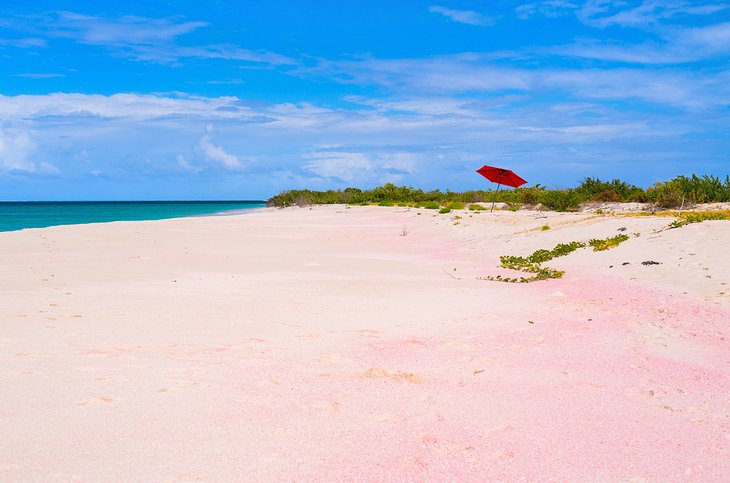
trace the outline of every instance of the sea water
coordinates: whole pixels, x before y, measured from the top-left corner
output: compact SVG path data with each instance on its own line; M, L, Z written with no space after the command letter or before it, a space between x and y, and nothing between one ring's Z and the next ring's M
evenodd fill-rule
M250 209L265 207L265 201L127 201L123 202L0 202L0 232L59 225L80 224L117 221L148 220L219 214L228 214Z

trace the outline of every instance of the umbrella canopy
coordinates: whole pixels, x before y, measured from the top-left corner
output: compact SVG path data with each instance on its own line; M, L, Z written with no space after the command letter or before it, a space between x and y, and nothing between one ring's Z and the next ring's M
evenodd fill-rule
M477 172L489 180L498 184L513 187L515 188L527 183L527 181L520 177L511 170L495 167L485 165L477 171Z
M492 213L495 203L497 194L501 185L505 185L516 188L528 182L510 170L485 165L477 171L477 172L489 180L499 184L493 198L493 202L490 211Z

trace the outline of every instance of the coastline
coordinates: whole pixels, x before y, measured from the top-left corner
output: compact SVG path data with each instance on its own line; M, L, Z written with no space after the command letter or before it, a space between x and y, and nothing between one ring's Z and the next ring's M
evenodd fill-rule
M265 208L265 201L255 200L227 201L228 200L192 201L166 200L168 201L56 201L48 202L32 201L0 202L0 232L14 231L32 228L45 228L57 226L124 221L145 221L202 216L211 216L241 213L251 209ZM248 205L254 206L254 208L244 208Z
M672 217L603 215L592 213L512 212L439 214L427 209L330 205L307 208L260 209L240 215L179 218L154 221L75 225L0 233L0 256L3 262L0 350L3 366L0 396L0 480L149 479L260 480L384 479L477 481L487 479L655 480L720 479L730 471L730 385L729 378L730 262L724 254L730 223L709 221L666 231ZM563 278L523 284L482 281L479 276L499 273L499 255L523 255L561 243L613 236L621 232L632 237L605 253L582 249L547 263L566 272Z

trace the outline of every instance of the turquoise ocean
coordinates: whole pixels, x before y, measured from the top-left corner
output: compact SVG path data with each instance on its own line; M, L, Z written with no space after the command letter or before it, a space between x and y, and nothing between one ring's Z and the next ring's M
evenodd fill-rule
M266 206L264 201L126 201L124 202L0 202L0 232L60 225L81 224L116 221L153 220L206 215L225 215Z

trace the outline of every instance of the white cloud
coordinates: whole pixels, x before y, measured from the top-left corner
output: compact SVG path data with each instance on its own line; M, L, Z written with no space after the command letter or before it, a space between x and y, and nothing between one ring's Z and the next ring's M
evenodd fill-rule
M65 74L53 73L23 73L19 74L13 74L13 77L20 77L38 79L56 78L61 77L65 77Z
M702 50L709 54L727 53L730 52L730 22L723 23L697 28L687 29L679 33L681 37L680 41L689 47Z
M55 35L75 38L84 43L102 45L150 45L173 40L177 37L191 32L202 27L208 26L206 22L199 22L193 21L177 23L165 18L155 19L133 16L125 16L114 18L85 15L72 12L60 12L57 18Z
M211 137L215 134L215 128L209 124L206 128L206 132L199 140L197 146L202 152L206 160L214 162L229 170L240 170L246 167L244 163L235 155L227 152L221 147L214 144Z
M71 12L55 12L32 21L17 19L7 23L6 27L36 35L28 40L28 47L45 45L45 39L62 38L71 39L83 44L104 47L116 55L130 58L134 60L173 64L187 58L201 58L235 60L248 63L271 65L295 64L291 58L264 50L251 50L228 44L196 45L181 45L177 38L208 26L208 22L194 21L181 21L171 18L151 18L136 16L125 16L115 17L96 15L88 15Z
M520 5L515 9L519 18L528 18L538 14L550 17L554 17L573 13L583 22L588 25L599 28L605 28L611 26L646 28L650 28L658 24L689 16L707 16L730 8L728 4L700 0L696 1L680 0L587 0L582 3L566 0L544 0Z
M46 41L44 39L36 37L26 37L28 38L10 39L4 39L0 38L0 46L6 46L18 48L32 48L43 47L46 45Z
M257 192L301 186L316 188L372 185L385 182L400 182L418 186L465 188L463 175L486 158L533 169L533 178L549 183L566 163L585 163L585 170L569 172L576 176L615 176L610 162L633 161L638 153L657 170L676 170L666 161L701 157L718 164L730 147L726 142L702 143L702 139L724 131L722 96L730 97L730 73L691 77L668 69L648 73L641 69L597 70L544 70L532 73L526 89L518 95L480 92L399 93L381 98L349 98L348 107L332 108L304 103L250 104L236 97L203 98L190 96L121 94L111 96L64 94L29 96L0 96L0 116L3 120L0 177L22 172L49 177L58 169L65 179L84 179L95 171L101 180L160 179L172 175L202 183L225 179L227 185L257 181ZM661 108L624 109L616 100L628 100L632 106L653 98ZM271 173L289 173L285 179Z
M535 15L540 14L549 17L556 17L572 11L579 7L577 3L565 0L548 0L521 5L516 8L517 16L522 19L529 18Z
M489 26L495 24L495 19L491 18L472 10L462 10L452 9L440 6L430 6L428 10L432 13L436 13L444 16L454 22L459 23L476 26Z
M578 17L587 24L601 28L615 25L623 27L631 27L646 28L677 17L709 15L728 8L728 5L713 3L690 2L682 0L644 0L639 3L614 0L590 0L584 4L577 13Z
M331 62L324 66L327 70L326 74L343 82L365 84L376 84L394 89L421 92L489 91L507 89L528 89L533 76L529 70L500 66L483 59L480 55L475 54L470 56L458 55L416 59L368 59Z
M16 129L4 129L0 126L0 169L7 171L17 170L31 172L35 172L37 168L33 162L29 159L30 154L35 150L35 144L32 140L28 132Z
M369 177L369 173L375 168L375 163L371 160L367 154L348 152L320 152L318 153L311 153L304 156L309 161L302 167L320 176L326 178L336 178L348 182L365 177Z
M725 71L693 71L641 68L560 69L531 66L523 67L502 67L475 54L471 57L457 56L445 56L428 59L367 59L328 64L328 68L336 72L348 82L383 86L398 94L399 103L407 100L409 93L416 92L431 99L448 97L454 99L479 97L487 94L503 96L510 94L529 96L538 101L546 94L567 96L572 99L604 99L640 101L689 109L712 109L719 105L730 103L730 86L724 85ZM465 109L469 102L464 102Z
M180 154L176 156L176 161L179 167L184 171L192 173L198 173L202 171L202 168L193 165L188 162L184 156Z
M361 152L340 150L336 151L324 151L312 151L303 155L308 161L302 167L308 171L322 178L348 183L368 181L379 183L388 182L396 182L417 171L417 167L419 155L407 152Z
M38 172L42 174L54 176L59 175L61 172L59 168L52 164L44 161L39 163L38 168Z

